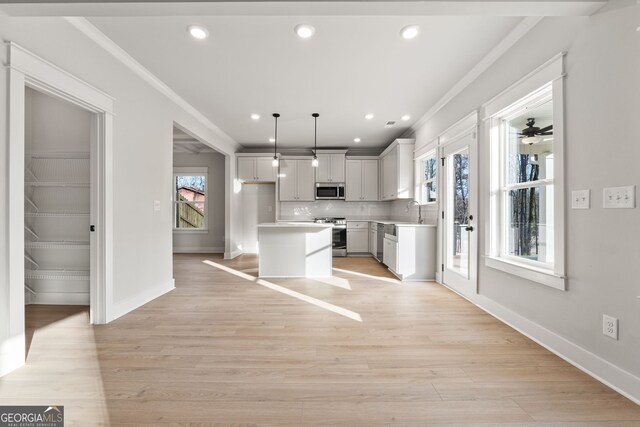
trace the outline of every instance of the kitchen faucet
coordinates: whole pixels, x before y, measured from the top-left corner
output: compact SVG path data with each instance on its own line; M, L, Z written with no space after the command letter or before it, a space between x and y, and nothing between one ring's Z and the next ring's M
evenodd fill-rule
M418 220L418 224L422 224L423 223L422 212L421 213L422 206L420 203L415 200L410 200L407 204L406 211L409 212L412 206L418 206L418 214L419 212Z

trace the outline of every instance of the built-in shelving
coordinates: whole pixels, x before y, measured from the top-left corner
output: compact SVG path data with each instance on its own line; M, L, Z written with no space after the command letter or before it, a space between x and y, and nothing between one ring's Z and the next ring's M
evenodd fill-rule
M28 303L70 304L87 303L90 277L89 266L89 218L90 161L88 153L72 152L27 152L25 162L25 279L26 299Z

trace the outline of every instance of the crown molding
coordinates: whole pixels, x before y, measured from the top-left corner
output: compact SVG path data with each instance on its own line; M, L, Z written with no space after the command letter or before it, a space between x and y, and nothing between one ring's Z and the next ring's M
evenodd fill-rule
M508 51L525 35L544 18L541 16L523 18L521 22L465 75L416 122L402 136L415 134L416 130L423 126L443 108L486 71L501 57Z
M82 17L66 17L65 19L77 29L97 44L150 85L168 98L206 127L214 134L216 141L225 147L227 151L232 153L238 150L240 146L237 142L213 123L203 114L174 91L166 84L140 63L86 19Z

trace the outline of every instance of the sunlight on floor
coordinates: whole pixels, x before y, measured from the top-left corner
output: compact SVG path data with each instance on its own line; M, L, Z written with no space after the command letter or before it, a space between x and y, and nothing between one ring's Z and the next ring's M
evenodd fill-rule
M65 407L65 422L69 425L109 425L109 415L99 358L93 328L89 323L88 311L84 311L38 327L32 336L26 363L23 367L4 377L0 383L0 405L56 405ZM80 344L66 345L71 330ZM36 389L31 385L41 383Z
M350 283L348 279L341 278L341 277L334 276L332 277L328 277L324 278L316 277L312 278L312 280L326 284L344 289L350 290L352 289Z
M380 277L348 270L337 268L334 267L333 270L336 271L343 273L348 274L359 276L363 278L386 282L396 284L401 284L400 280L386 277Z
M254 282L262 286L308 303L343 316L362 323L362 317L357 313L349 310L326 302L273 283L254 277L242 272L218 263L208 260L204 260L203 263L227 272L243 279Z

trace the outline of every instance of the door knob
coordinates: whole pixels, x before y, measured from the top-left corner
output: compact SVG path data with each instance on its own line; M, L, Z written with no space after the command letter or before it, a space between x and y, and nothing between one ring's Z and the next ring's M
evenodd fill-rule
M473 226L468 226L464 228L466 229L464 230L468 231L472 231L474 230Z

